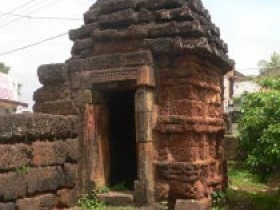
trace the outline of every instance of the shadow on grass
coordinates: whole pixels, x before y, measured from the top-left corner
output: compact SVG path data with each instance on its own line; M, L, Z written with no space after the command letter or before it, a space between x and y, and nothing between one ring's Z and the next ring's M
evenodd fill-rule
M227 198L226 203L223 207L219 208L213 208L216 210L280 210L280 192L278 188L279 186L273 185L275 186L270 186L266 183L260 181L260 180L257 176L253 174L242 164L229 164L228 170L229 180L229 188L227 192Z
M224 209L227 210L280 210L280 195L279 191L273 192L269 191L265 192L256 192L252 193L247 191L238 190L234 190L230 189L227 193L227 203Z

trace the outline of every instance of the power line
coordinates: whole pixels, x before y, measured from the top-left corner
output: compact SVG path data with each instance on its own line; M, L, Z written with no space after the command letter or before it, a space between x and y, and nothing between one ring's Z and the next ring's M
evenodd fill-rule
M66 20L81 21L82 19L75 18L61 17L44 17L34 16L26 15L11 13L5 12L7 13L3 12L0 12L0 14L3 14L9 16L18 17L30 19L46 20Z
M26 14L27 16L33 13L46 8L56 3L61 2L61 0L59 1L60 0L57 0L49 2L43 6L40 7L28 12L28 14ZM16 18L9 21L1 25L0 26L2 28L11 24L23 18L24 17L16 17Z
M37 9L34 9L34 7L30 8L27 8L29 9L27 10L32 9L34 10L29 11L26 15L30 15L31 14L47 7L52 4L59 2L60 1L55 0L57 1L52 1L47 3L49 4L45 4L44 3L46 2L40 2L44 5L42 6L40 5L42 5L42 4L38 4L42 7L37 8L36 7L38 5L35 5L35 7ZM17 17L13 19L9 21L9 20L5 23L1 24L0 27L4 27L9 25L22 19L22 17Z
M10 13L25 7L31 4L35 1L37 0L31 0L19 6L8 11L8 13ZM2 14L1 16L0 14L0 17L6 16L6 14Z
M67 32L63 33L62 33L55 36L50 37L46 39L32 43L25 46L14 49L4 52L0 53L0 56L8 55L19 51L24 50L28 48L29 48L39 45L48 41L50 41L66 35L69 33Z
M64 0L56 0L48 2L43 2L47 4L43 5L42 5L38 7L35 9L34 9L27 14L28 15L29 15L43 9L45 9L57 3L59 3L63 1Z
M27 11L31 8L35 8L33 7L39 4L39 5L44 2L42 1L36 2L39 0L32 0L30 1L25 4L15 8L9 11L5 11L8 13L18 12L22 12L21 13L26 11L27 9ZM7 15L3 14L2 16L1 14L1 22L5 22L13 20L13 17L11 17Z

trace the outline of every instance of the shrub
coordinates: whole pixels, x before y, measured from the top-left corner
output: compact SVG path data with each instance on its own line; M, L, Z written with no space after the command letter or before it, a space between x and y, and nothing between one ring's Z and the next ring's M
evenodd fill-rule
M266 90L261 92L248 94L244 96L241 106L242 117L239 122L240 138L240 145L247 153L247 162L251 169L263 178L264 178L280 168L280 92L278 88L280 83L279 79L267 79L260 81L260 85Z
M104 210L105 208L105 204L103 202L99 201L97 197L96 192L94 189L91 194L87 195L83 195L79 200L78 202L78 206L82 208L84 210Z

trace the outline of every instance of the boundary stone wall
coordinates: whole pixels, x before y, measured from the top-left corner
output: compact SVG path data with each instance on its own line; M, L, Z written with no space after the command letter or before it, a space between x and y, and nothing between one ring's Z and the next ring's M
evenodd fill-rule
M75 205L77 198L77 163L80 157L79 148L79 143L75 126L76 118L72 116L59 116L43 114L22 114L18 115L0 116L0 210L30 210L49 209L69 207Z

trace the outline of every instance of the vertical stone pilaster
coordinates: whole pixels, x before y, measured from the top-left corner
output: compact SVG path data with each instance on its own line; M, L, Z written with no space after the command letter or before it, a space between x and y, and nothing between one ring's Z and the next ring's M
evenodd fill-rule
M153 147L152 142L148 142L144 143L138 143L137 145L138 161L138 179L135 183L135 191L134 189L135 197L135 201L138 203L152 203L154 200L154 189L153 170L152 165Z
M151 142L152 140L152 122L154 99L154 92L152 88L145 87L141 87L136 90L135 97L136 127L136 139L137 143Z
M135 198L136 202L147 203L152 203L154 199L154 184L153 173L152 160L153 156L152 131L152 122L154 98L154 92L152 88L144 87L139 87L136 91L135 95L136 127L136 140L137 144L138 164L138 178L135 184Z
M83 123L83 136L81 137L80 146L82 155L82 159L80 162L79 167L79 171L81 183L80 184L80 193L82 194L87 193L90 189L90 185L89 172L90 174L92 164L91 163L91 155L93 155L93 150L92 152L94 141L95 126L94 117L94 108L92 104L85 104L84 110Z

